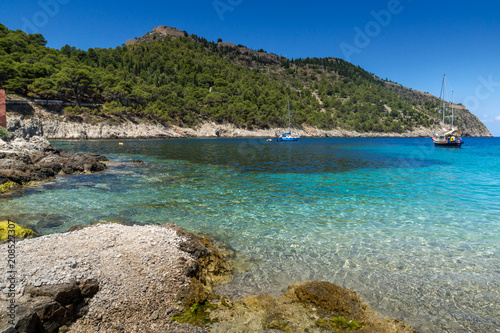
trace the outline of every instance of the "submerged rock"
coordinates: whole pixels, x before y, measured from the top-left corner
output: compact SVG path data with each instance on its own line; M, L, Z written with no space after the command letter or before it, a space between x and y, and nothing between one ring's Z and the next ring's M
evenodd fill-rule
M42 229L46 229L55 228L64 225L65 222L69 220L69 217L61 215L53 214L41 214L38 219L39 219L37 223L36 224L36 230L38 233Z
M397 320L386 318L370 309L368 305L351 290L345 289L328 282L306 282L289 285L287 292L276 298L269 295L259 295L219 306L217 310L211 311L210 317L216 324L216 332L229 332L233 331L246 332L276 331L295 332L345 332L349 331L370 332L389 332L393 333L404 332L413 333L417 331L404 323Z

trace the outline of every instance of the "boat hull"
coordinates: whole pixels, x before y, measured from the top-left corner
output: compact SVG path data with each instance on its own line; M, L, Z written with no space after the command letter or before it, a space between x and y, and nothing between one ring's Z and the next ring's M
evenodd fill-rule
M434 143L436 147L445 147L456 148L460 148L463 143L464 142L437 142L435 141Z
M278 137L277 140L279 142L296 141L300 140L299 139L298 137L284 137L282 138Z
M436 147L443 147L460 148L463 143L464 143L463 139L458 135L461 134L457 131L454 133L446 133L443 135L435 135L432 139Z

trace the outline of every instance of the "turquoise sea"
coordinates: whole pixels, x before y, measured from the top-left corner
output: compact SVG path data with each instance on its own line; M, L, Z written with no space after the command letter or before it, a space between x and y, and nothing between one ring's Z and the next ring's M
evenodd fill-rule
M243 297L255 293L279 294L291 282L325 280L354 290L375 309L389 316L401 319L423 332L500 332L500 138L467 138L462 149L436 148L428 138L409 139L399 138L304 138L297 142L279 143L256 139L199 139L155 140L105 141L53 141L56 147L68 150L100 153L110 158L109 171L91 175L58 176L54 181L1 197L0 217L26 224L45 234L66 231L73 225L88 224L98 220L131 223L161 224L172 221L192 232L209 234L227 243L238 252L240 271L231 285L220 288L220 292ZM138 158L145 163L130 163Z

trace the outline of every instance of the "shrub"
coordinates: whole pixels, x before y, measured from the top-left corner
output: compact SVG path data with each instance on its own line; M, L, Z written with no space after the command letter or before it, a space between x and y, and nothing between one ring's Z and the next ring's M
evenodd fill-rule
M8 141L12 138L12 134L6 129L0 126L0 139L5 140L3 141Z

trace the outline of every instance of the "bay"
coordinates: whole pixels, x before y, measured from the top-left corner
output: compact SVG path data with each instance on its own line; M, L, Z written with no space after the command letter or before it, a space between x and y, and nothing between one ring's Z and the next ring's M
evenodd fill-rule
M279 143L256 139L193 139L147 140L103 141L53 141L54 146L73 152L82 151L102 154L110 158L109 171L90 175L58 176L56 180L1 197L0 218L7 218L32 227L42 234L67 231L72 225L84 225L99 221L119 221L132 224L159 224L174 222L193 232L207 233L227 243L239 252L239 271L232 284L221 287L219 291L239 297L257 293L279 294L291 282L325 280L354 290L374 308L389 316L396 317L424 332L493 332L500 327L500 138L468 138L461 149L436 148L428 138L304 138L297 142ZM139 158L145 163L132 163Z

